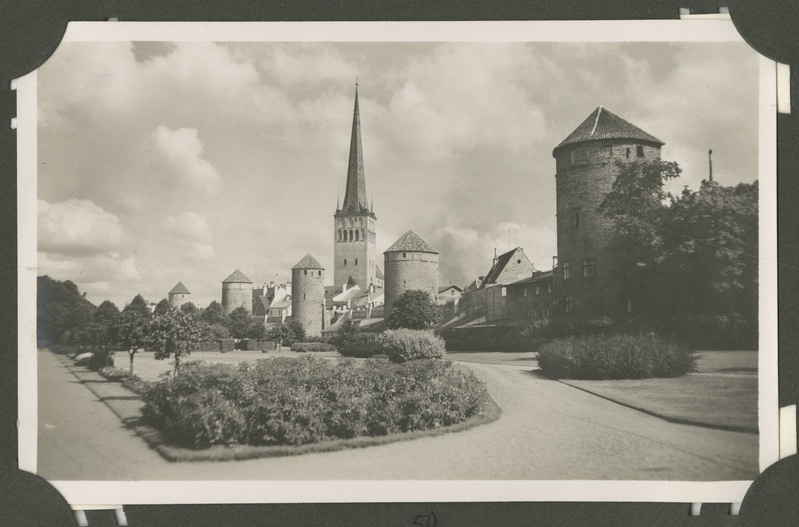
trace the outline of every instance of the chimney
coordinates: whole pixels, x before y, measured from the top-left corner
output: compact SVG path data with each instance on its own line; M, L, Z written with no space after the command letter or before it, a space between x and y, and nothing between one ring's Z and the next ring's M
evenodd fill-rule
M494 248L494 254L493 261L493 265L496 265L498 260L497 254L497 250L498 249Z
M555 269L553 268L557 267L557 262L558 258L557 256L553 256L552 259L552 268Z
M713 183L713 177L712 156L712 149L708 150L709 173L709 181Z

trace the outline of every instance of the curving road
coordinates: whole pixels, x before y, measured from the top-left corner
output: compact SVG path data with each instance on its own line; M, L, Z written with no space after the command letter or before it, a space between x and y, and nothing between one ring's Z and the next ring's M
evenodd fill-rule
M523 480L562 479L667 480L748 480L757 476L758 436L666 422L531 373L529 366L468 363L468 367L487 383L491 394L504 411L496 422L458 433L354 450L242 461L171 463L163 459L130 431L49 352L39 352L39 474L51 480L245 480L406 479Z

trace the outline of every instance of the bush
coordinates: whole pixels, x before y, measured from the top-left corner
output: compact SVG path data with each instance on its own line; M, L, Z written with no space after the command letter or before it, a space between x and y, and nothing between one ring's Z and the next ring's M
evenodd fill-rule
M538 364L544 374L554 378L589 379L635 379L655 377L677 377L696 370L697 356L685 348L650 333L640 334L593 335L582 337L571 337L552 341L544 345L538 352Z
M94 371L98 371L104 368L114 366L113 352L107 349L97 349L92 352L92 357L88 361L87 366Z
M331 344L323 342L296 342L291 345L291 351L300 352L319 352L336 351L336 347Z
M341 356L359 358L368 358L383 354L375 336L360 334L349 340L337 342L338 346L337 348Z
M232 339L218 339L217 342L219 346L219 350L223 353L235 350L235 341Z
M215 352L220 350L220 346L219 341L202 341L198 343L196 351L201 352Z
M129 370L117 369L112 366L108 366L98 372L106 378L113 381L120 382L125 387L135 393L140 394L144 393L145 390L149 383L143 380L135 374L130 373Z
M452 367L451 362L438 360L417 360L395 365L384 358L355 361L347 359L335 362L309 356L296 359L284 357L235 365L192 362L185 364L180 376L163 379L148 386L142 397L145 403L142 412L146 420L180 445L199 449L213 444L290 445L428 429L455 424L481 413L489 397L484 384L472 374L466 374Z
M392 362L399 363L411 360L426 359L440 359L444 357L445 350L444 340L430 331L406 329L386 330L378 337L377 342L381 350Z

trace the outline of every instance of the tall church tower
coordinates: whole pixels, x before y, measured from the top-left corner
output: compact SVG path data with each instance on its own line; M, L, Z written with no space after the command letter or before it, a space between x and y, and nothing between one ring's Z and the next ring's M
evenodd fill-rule
M339 209L339 203L334 216L334 285L339 287L349 282L357 284L363 290L373 283L377 285L375 278L379 274L376 259L376 216L368 202L366 190L359 113L358 88L356 83L355 99L346 187L343 205Z

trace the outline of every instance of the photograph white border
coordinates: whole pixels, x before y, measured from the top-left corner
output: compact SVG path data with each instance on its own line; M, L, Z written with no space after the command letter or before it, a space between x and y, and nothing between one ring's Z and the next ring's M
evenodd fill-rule
M637 501L666 502L740 502L752 481L696 482L660 481L348 481L50 481L73 507L122 504L217 503L383 502L396 501L432 502L495 501ZM730 20L670 20L658 21L456 22L272 22L268 23L108 22L70 22L62 42L151 41L418 42L743 42ZM37 77L35 71L18 79L18 238L19 344L18 357L19 407L18 428L20 469L35 473L37 449L37 383L36 350L37 192ZM778 426L776 173L776 62L761 56L759 87L759 175L760 187L759 288L760 303L759 388L759 462L761 471L779 459Z

